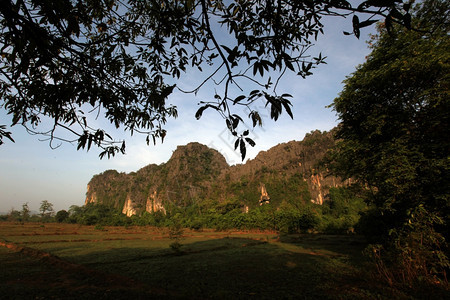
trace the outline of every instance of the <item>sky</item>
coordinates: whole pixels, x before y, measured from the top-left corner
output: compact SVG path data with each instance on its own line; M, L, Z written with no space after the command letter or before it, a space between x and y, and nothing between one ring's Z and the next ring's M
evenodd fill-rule
M13 209L21 210L23 204L27 203L32 211L38 211L42 201L46 200L52 203L55 211L66 210L72 205L84 205L87 184L94 175L110 169L128 173L135 171L149 164L159 164L167 162L178 145L184 145L190 142L198 142L215 149L222 153L230 165L241 163L240 153L234 151L234 139L228 132L224 121L213 111L206 110L200 120L196 120L195 115L200 101L211 95L213 86L206 85L197 95L182 93L176 90L168 99L168 103L178 106L178 119L170 119L166 125L167 135L163 143L148 146L145 141L145 137L137 134L132 137L120 131L111 133L117 136L124 136L127 144L126 154L100 160L98 156L100 151L93 147L89 152L76 150L76 145L65 143L56 149L51 149L47 141L40 141L41 137L28 134L22 126L15 126L6 130L12 132L15 144L4 138L5 143L0 146L0 212L6 213ZM338 120L331 108L327 108L339 94L343 87L342 81L354 71L357 65L363 63L369 52L366 41L373 28L363 31L359 40L352 36L345 36L342 31L351 31L351 20L334 18L325 22L325 34L319 37L310 53L316 56L320 51L326 58L327 65L321 65L315 70L313 75L305 79L291 74L286 74L280 82L278 90L292 95L293 112L294 116L293 120L285 113L281 115L277 122L270 120L270 112L265 111L263 101L254 104L261 114L263 126L251 130L250 137L256 142L256 146L252 148L248 146L246 160L254 158L260 151L265 151L278 144L294 140L301 141L305 134L314 130L328 131L338 124ZM198 74L185 74L178 83L181 88L189 89L202 81ZM0 108L0 124L11 125L11 118ZM104 126L109 126L105 121Z

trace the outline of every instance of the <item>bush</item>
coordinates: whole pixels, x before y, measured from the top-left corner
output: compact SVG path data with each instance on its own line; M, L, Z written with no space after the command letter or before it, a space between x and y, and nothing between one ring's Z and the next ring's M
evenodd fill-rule
M67 221L69 217L69 213L65 210L61 210L57 212L55 216L55 220L59 223L61 223Z
M447 249L444 237L433 229L438 225L442 225L443 221L441 218L428 212L423 205L419 205L410 213L408 221L404 223L402 227L391 230L391 241L384 246L378 244L369 246L366 250L366 254L371 257L377 268L377 276L390 285L403 286L410 288L415 286L432 285L438 283L448 288L447 272L450 267L450 263L447 254L449 249Z
M181 254L182 253L181 248L182 247L181 240L183 239L183 235L182 237L184 231L179 220L175 219L173 224L169 227L169 237L173 242L169 245L172 250L177 254Z

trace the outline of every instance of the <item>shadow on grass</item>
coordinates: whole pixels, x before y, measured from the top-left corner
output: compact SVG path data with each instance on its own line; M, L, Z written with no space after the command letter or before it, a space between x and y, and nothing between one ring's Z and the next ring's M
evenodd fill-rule
M222 238L196 242L182 241L181 253L175 253L169 248L150 249L141 247L136 248L132 247L115 248L90 254L70 257L72 262L81 263L104 274L119 274L142 284L150 291L160 291L162 295L172 298L209 298L220 299L241 298L286 299L339 299L346 298L339 290L342 284L342 280L352 268L342 260L344 254L335 253L319 247L313 251L297 242L286 243L282 242L270 242L245 238Z
M129 241L121 245L92 244L89 251L68 253L73 244L68 244L64 252L60 246L47 250L65 260L70 261L69 267L60 267L65 264L50 264L42 260L0 248L0 298L11 299L33 298L78 299L153 299L305 299L358 299L403 298L402 294L393 294L389 291L380 290L380 285L368 282L361 264L361 251L365 246L364 241L357 237L343 236L297 235L281 236L278 240L242 238L222 238L202 240L187 238L181 241L182 245L180 252L175 252L169 247L170 241L158 244L148 239L148 247L135 241Z

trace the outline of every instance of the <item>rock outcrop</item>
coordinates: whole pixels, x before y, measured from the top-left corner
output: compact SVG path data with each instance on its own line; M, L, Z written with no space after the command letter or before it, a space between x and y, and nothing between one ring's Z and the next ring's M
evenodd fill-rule
M198 205L207 200L221 202L236 199L242 203L243 212L265 203L270 203L275 206L295 204L302 202L313 202L321 205L326 199L330 188L345 184L338 178L328 175L326 170L321 169L318 163L334 144L332 133L316 131L306 135L304 140L300 142L296 141L280 144L266 151L262 151L253 159L244 164L229 167L223 156L217 151L199 143L190 143L185 146L178 146L167 163L159 165L149 165L129 174L122 173L112 170L94 176L87 186L86 203L100 203L119 209L128 216L145 212L154 213L159 211L165 213L168 207Z
M129 217L130 217L137 214L137 212L135 208L135 203L131 200L130 196L128 196L125 202L124 206L121 212Z
M270 198L267 192L266 188L264 184L261 184L261 194L260 198L259 203L260 206L266 204L270 203Z

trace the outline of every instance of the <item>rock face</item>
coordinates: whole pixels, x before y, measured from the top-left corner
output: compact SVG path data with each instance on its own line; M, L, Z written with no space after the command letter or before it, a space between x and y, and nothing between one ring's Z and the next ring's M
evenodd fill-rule
M224 202L232 200L241 202L244 211L268 202L276 206L288 205L311 201L320 205L326 200L329 188L344 185L337 177L326 176L327 172L319 167L318 163L334 144L332 133L316 131L306 135L302 142L294 141L281 144L260 153L253 159L244 164L230 167L223 156L217 151L198 143L190 143L185 146L178 146L167 163L159 165L149 165L129 174L119 173L114 170L109 170L93 177L88 185L85 204L99 203L115 207L128 216L147 212L154 213L159 211L163 213L176 206L202 205L205 201Z
M127 197L126 201L125 202L124 206L122 210L122 213L127 215L129 217L137 214L137 212L134 206L136 205L132 202L132 201L130 197Z
M264 184L261 184L261 194L259 202L260 207L261 205L270 203L270 198L267 192L266 188Z
M156 190L152 193L151 193L147 199L146 206L146 211L150 213L152 213L160 211L166 214L166 210L163 205L161 199L157 197L157 192Z

